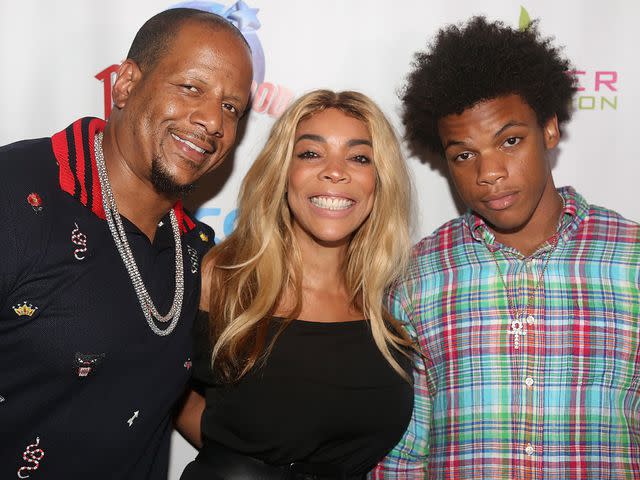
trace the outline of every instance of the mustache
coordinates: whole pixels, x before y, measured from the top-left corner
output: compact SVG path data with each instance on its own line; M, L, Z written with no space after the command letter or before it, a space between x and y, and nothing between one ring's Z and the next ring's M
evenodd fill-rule
M217 151L217 146L214 135L210 135L204 132L196 131L190 131L179 129L171 129L169 132L185 140L189 141L193 143L197 146L203 149L212 154Z

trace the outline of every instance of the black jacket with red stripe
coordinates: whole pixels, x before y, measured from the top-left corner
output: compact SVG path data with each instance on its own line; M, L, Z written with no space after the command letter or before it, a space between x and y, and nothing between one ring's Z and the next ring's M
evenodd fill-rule
M185 275L185 294L179 324L169 336L157 336L148 326L130 280L105 221L93 150L94 133L103 128L103 121L85 117L51 138L23 141L0 148L0 363L2 370L0 377L0 478L61 479L166 479L168 464L168 454L173 408L190 375L191 327L198 308L200 280L199 261L213 243L213 230L186 214L179 203L174 207L180 223ZM134 225L123 218L128 240L147 288L161 314L169 310L174 294L174 242L168 214L159 227L153 243Z

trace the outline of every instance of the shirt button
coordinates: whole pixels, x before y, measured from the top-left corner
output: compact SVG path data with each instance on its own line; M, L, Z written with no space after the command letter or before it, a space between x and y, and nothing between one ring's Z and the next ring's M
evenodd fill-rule
M525 453L530 456L534 454L535 450L533 446L529 443L526 447L525 449Z
M529 325L533 325L535 322L535 317L531 315L528 315L526 319L527 324Z
M530 377L527 377L525 380L525 384L529 387L531 387L534 383L534 379Z

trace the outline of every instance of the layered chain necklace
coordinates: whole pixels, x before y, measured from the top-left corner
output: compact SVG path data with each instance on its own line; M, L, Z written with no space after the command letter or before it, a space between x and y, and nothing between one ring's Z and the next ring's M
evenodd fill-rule
M109 181L102 148L103 133L96 133L94 144L96 163L102 194L103 205L108 226L120 256L125 266L139 301L140 306L149 326L154 333L160 336L166 336L172 333L176 326L180 316L184 294L184 283L183 260L180 232L175 210L170 210L170 218L175 244L175 289L173 303L170 309L166 315L161 315L157 310L145 286L131 250ZM166 328L161 329L156 325L156 321L164 324L169 323Z
M525 322L530 325L534 323L535 319L531 314L530 310L533 305L533 301L544 280L544 275L548 265L551 256L557 247L559 239L559 235L557 232L552 238L550 242L551 247L547 253L542 268L538 277L537 282L529 295L526 303L523 309L519 311L516 306L515 301L507 285L501 268L493 249L487 247L491 254L500 276L500 280L505 290L509 309L511 316L511 322L507 334L514 336L514 349L519 349L520 345L520 337L526 335L527 331L525 326Z

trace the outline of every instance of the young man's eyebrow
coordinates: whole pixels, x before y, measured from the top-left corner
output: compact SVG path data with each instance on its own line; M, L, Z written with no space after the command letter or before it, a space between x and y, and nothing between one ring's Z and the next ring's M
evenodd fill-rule
M460 140L448 140L443 149L446 150L450 147L452 146L465 145L465 142Z
M494 134L494 138L496 138L501 135L504 131L512 127L517 126L527 126L527 124L519 121L511 120L504 125Z

